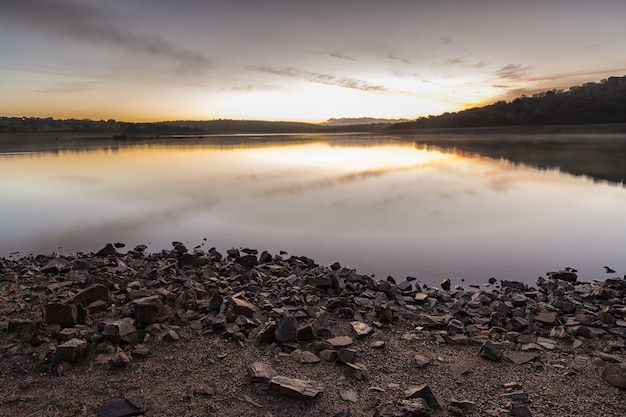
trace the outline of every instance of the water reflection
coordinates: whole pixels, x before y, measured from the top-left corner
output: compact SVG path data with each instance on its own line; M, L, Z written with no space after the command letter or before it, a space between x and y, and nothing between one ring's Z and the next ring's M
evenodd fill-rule
M444 276L481 282L491 277L530 280L548 271L570 265L593 277L601 277L605 263L622 273L626 272L624 256L626 190L564 174L558 170L539 170L510 161L482 156L434 143L421 144L413 138L353 135L331 136L305 135L297 136L221 137L172 143L166 140L118 144L90 142L88 147L58 145L50 152L13 154L0 160L0 194L6 196L0 209L3 230L0 239L0 255L5 256L11 251L34 252L97 250L107 242L122 241L130 246L150 242L152 251L169 248L172 240L188 241L190 246L204 242L223 251L233 246L248 246L276 253L281 250L312 257L322 264L337 261L378 277L413 275L433 284Z

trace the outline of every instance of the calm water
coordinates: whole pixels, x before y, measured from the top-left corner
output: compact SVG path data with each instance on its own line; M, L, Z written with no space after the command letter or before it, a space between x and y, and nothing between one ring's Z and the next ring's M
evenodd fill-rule
M36 152L22 146L0 148L0 257L19 250L20 255L56 252L96 251L109 242L124 242L128 248L147 243L152 251L171 248L173 239L223 251L234 246L309 256L321 264L338 262L379 278L414 276L432 285L447 276L455 282L484 282L490 277L533 281L538 275L567 266L578 268L583 279L606 278L602 265L612 266L620 276L626 273L626 189L622 184L567 174L557 168L539 169L495 156L488 157L423 145L419 137L335 135L237 136L131 143L102 143L95 140L48 143Z

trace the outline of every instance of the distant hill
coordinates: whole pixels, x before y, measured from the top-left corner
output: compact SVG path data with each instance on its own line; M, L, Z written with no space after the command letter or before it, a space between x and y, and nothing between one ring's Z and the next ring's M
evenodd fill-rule
M558 90L551 90L528 96L523 95L509 102L501 101L479 108L474 108L453 113L446 113L436 116L422 117L412 122L398 123L388 127L393 130L485 127L566 125L579 124L626 124L626 76L606 78L598 83L592 82L570 88L566 91Z
M366 125L369 124L383 124L396 123L409 122L409 119L388 119L382 118L362 117L357 118L333 118L329 119L324 122L320 123L321 125L334 126Z

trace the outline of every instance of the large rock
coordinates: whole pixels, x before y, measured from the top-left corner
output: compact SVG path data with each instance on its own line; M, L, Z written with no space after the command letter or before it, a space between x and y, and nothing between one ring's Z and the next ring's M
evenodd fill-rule
M610 385L624 389L626 389L626 363L610 363L605 366L602 371L601 374L602 379Z
M55 354L57 362L73 362L80 358L85 354L87 347L87 343L85 340L74 338L58 346Z
M132 319L129 317L106 324L102 332L102 336L106 339L115 343L118 343L122 341L130 343L137 342L138 338L137 330L134 325Z
M75 295L67 301L67 303L80 304L86 306L95 301L100 300L107 301L111 295L111 294L108 288L101 284L95 284L86 288Z
M502 357L502 352L500 348L489 340L484 342L479 351L479 355L493 361L499 361Z
M53 303L46 304L44 309L45 321L48 324L56 323L63 327L72 327L76 325L78 321L78 311L76 305L71 304Z
M286 342L293 339L297 336L297 323L295 318L291 316L283 316L281 318L276 326L276 329L274 337L276 341L281 342Z
M155 295L153 296L145 297L137 299L133 301L134 305L134 311L135 319L142 323L154 323L158 318L163 310L164 306L163 302L161 300L159 295Z
M312 381L290 378L283 376L275 376L270 381L270 389L278 393L298 399L303 400L310 400L315 398L319 393L324 391L325 387L323 383Z

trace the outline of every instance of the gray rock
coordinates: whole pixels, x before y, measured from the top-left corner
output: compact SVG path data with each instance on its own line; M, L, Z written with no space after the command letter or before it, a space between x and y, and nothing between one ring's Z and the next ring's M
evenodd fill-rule
M270 381L270 389L278 393L298 399L303 400L309 400L314 399L317 395L325 390L325 384L313 381L303 380L290 378L283 376L275 376Z
M102 335L105 339L115 343L122 341L130 343L138 341L137 329L134 327L132 318L126 318L105 324L102 333Z
M626 363L610 363L605 366L601 372L601 376L604 381L610 385L624 389L626 389Z
M274 337L276 341L281 342L286 342L290 340L295 339L297 335L297 329L296 327L297 323L295 317L289 316L282 316L277 324Z
M489 340L484 342L479 351L479 355L493 361L497 361L501 360L502 356L502 352L500 348Z
M135 416L146 413L147 409L146 401L144 397L132 397L127 399L115 400L99 406L98 417L122 417Z

